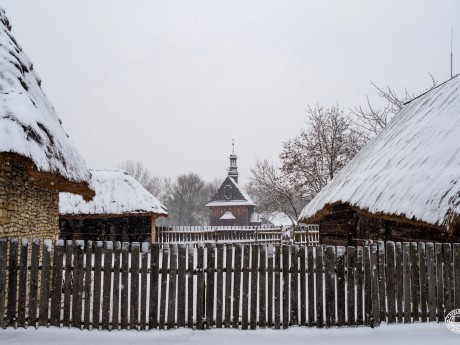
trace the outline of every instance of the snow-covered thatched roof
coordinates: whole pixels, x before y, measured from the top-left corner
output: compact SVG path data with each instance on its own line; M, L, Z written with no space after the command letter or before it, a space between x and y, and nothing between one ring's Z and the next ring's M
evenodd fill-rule
M41 80L34 70L31 62L11 34L11 27L3 9L0 7L0 160L15 157L29 163L31 167L28 169L37 172L34 176L38 180L46 180L49 188L79 193L89 199L94 194L90 187L90 174L87 169L84 161L71 142L61 125L61 121L49 100L41 88Z
M460 214L460 76L457 76L410 102L383 131L367 144L356 156L302 211L299 220L305 222L318 221L332 210L332 205L347 204L356 209L372 214L390 216L403 221L411 221L447 228Z
M61 216L85 216L83 215L104 216L141 215L156 215L167 216L167 208L154 196L149 192L135 179L123 170L115 169L110 170L91 170L92 181L96 194L92 201L85 202L80 196L68 193L60 193L59 202L59 211Z

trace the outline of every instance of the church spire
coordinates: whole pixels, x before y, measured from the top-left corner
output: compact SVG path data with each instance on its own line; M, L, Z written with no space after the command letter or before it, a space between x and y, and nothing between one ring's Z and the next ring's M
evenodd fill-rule
M237 168L237 156L234 152L234 138L232 141L232 153L230 156L230 166L228 170L228 176L232 178L238 183L238 176L239 174Z

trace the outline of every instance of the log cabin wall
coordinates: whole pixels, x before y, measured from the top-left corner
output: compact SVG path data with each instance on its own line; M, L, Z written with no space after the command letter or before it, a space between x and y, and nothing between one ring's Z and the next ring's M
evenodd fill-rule
M217 206L213 207L210 207L210 226L225 226L229 225L228 222L225 222L219 218L226 212L229 211L236 217L235 222L231 225L240 226L246 226L250 225L250 217L254 210L254 206Z

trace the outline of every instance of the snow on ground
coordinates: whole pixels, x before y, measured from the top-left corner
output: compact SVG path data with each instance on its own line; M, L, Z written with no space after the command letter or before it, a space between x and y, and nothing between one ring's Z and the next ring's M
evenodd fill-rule
M293 327L286 330L276 330L266 329L254 331L246 331L227 329L217 329L202 331L196 331L185 329L162 331L112 331L81 331L76 329L40 328L36 330L32 328L24 329L16 329L10 328L0 331L0 344L16 345L23 344L46 345L59 344L78 345L83 344L114 345L137 344L135 345L178 344L202 345L207 344L217 345L238 344L261 344L265 345L276 344L307 344L311 345L332 344L350 344L355 345L384 344L451 345L460 343L460 334L455 334L446 329L444 323L432 323L428 324L394 325L389 326L383 325L374 329L366 327L333 329L322 329Z

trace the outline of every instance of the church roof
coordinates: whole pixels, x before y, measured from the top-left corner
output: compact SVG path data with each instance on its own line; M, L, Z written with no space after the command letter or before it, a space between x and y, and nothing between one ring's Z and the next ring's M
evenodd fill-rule
M234 215L229 211L226 211L220 218L220 220L232 220L236 219Z
M205 206L210 207L235 206L257 206L252 200L245 190L231 177L227 177L222 184L212 200Z

